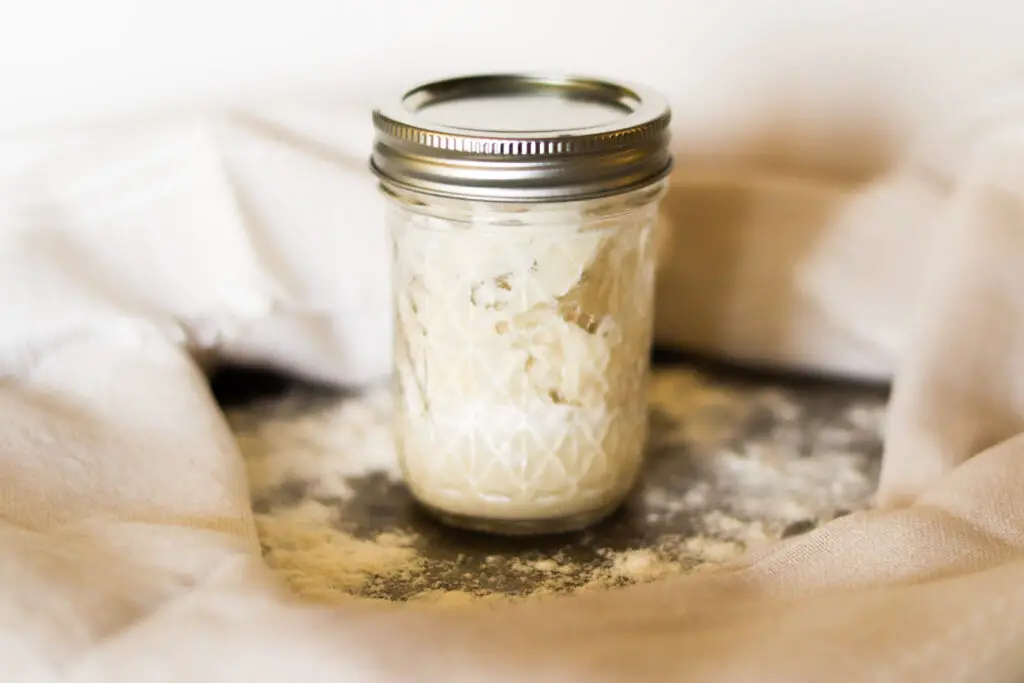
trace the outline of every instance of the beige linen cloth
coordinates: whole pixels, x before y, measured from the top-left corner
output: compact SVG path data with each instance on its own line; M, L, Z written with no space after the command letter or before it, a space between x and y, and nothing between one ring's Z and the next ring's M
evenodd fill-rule
M746 681L996 682L1024 680L1024 129L1024 107L1012 99L959 114L876 183L834 192L821 180L680 171L666 209L675 234L664 268L660 336L671 341L703 336L736 357L751 359L728 332L757 314L757 293L693 300L704 317L699 333L680 325L700 278L689 280L688 245L707 255L728 247L734 266L718 283L760 272L761 256L776 265L769 277L790 279L807 307L863 342L831 365L882 376L898 360L878 509L849 515L720 569L617 591L479 611L419 612L359 604L329 609L293 603L261 563L239 452L205 384L200 362L212 354L271 363L295 372L347 383L373 382L388 371L386 245L373 202L354 217L340 193L372 193L372 179L338 184L333 169L288 182L296 144L281 146L282 132L245 119L148 128L144 147L103 142L102 165L86 142L63 141L59 158L39 177L31 154L10 165L0 211L0 678L9 682L137 683L281 681L387 683ZM258 168L277 167L276 188L317 206L293 232L258 228L281 209L259 192ZM769 246L802 230L820 237L826 258L787 265ZM783 366L815 343L807 331L787 337L779 310L763 309L770 325L761 338L797 338L796 347L779 342L775 360ZM706 240L722 210L744 208L730 245ZM339 160L305 148L306 165L335 169ZM361 163L343 172L363 179Z

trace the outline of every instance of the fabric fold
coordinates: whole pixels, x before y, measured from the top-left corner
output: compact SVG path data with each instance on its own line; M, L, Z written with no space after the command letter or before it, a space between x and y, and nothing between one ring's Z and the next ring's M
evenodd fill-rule
M517 681L572 683L799 681L938 683L1017 681L1024 675L1024 433L1021 350L1024 339L1024 203L1019 192L1024 151L1003 133L973 147L938 190L904 195L930 182L926 169L907 164L873 187L895 201L868 201L844 216L861 234L921 219L935 230L918 295L907 295L909 342L897 352L901 363L889 418L878 509L854 513L717 569L635 587L498 608L447 612L353 603L330 609L294 603L261 563L240 455L184 335L165 324L210 303L212 329L226 331L249 301L264 302L278 280L253 253L245 222L201 190L217 186L201 183L188 206L171 203L163 227L189 239L176 242L142 216L99 212L35 214L27 226L0 223L0 279L11 292L0 304L0 593L0 654L5 680L92 683L319 681L351 680L366 683ZM256 354L265 362L287 368L301 359L283 335ZM834 272L802 270L809 288L858 286ZM101 274L134 273L118 286L86 290L91 266ZM214 279L196 283L183 277L184 260ZM183 250L163 262L164 244ZM899 334L880 325L894 349ZM884 298L884 287L857 294ZM234 265L222 280L215 265ZM896 321L891 310L877 320Z

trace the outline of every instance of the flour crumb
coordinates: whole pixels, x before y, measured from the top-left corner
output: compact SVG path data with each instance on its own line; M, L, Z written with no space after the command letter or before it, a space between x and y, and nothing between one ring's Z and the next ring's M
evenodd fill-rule
M543 560L538 560L531 563L533 568L539 571L546 572L551 572L558 571L560 568L558 563L551 559L541 559Z
M642 549L628 551L616 554L613 559L612 574L617 577L628 579L634 582L647 582L680 572L682 568L680 562L673 560L667 560L660 556L658 552L650 549Z
M686 539L684 546L687 552L701 563L718 564L733 560L741 556L744 551L744 546L734 541L726 541L708 538L696 538Z

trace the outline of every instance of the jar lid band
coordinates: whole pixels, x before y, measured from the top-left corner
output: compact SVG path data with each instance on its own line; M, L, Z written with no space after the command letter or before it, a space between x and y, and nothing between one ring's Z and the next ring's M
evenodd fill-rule
M642 86L572 76L496 74L461 77L428 83L412 89L391 106L373 111L376 137L370 168L386 183L429 194L479 200L521 202L580 200L625 192L659 180L671 170L672 160L668 147L670 110L663 96Z

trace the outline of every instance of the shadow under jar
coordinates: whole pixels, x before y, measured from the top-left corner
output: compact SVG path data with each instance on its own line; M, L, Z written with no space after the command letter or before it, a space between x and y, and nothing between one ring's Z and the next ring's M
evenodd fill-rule
M584 528L616 510L637 480L647 436L647 388L652 330L658 206L672 161L667 146L668 107L659 95L639 86L564 76L484 75L433 82L411 90L393 106L374 112L377 137L371 164L388 199L388 223L392 237L395 314L396 446L406 483L415 498L440 519L457 526L503 534L557 533Z

